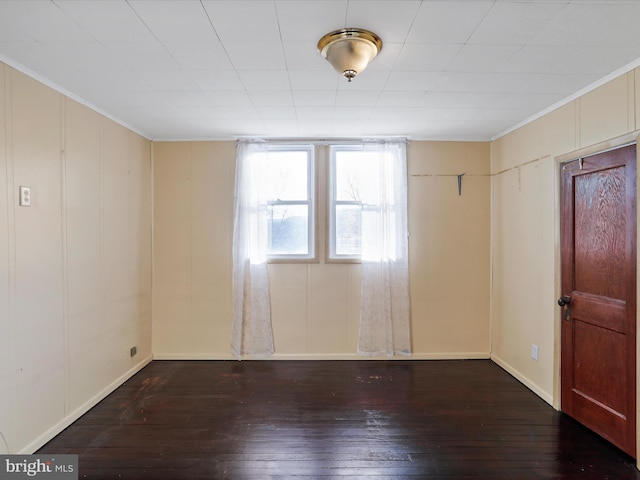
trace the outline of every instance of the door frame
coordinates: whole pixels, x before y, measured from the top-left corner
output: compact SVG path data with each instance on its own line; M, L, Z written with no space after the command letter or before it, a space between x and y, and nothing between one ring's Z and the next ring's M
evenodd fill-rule
M564 165L577 160L581 158L635 144L636 148L636 159L640 163L640 129L631 133L564 154L555 157L555 166L554 173L555 189L554 209L555 215L555 258L554 262L555 277L554 282L555 298L548 301L553 301L561 296L561 239L560 235L561 229L561 170ZM555 310L556 314L554 320L554 352L553 407L557 410L561 409L561 324L562 308L556 305ZM636 339L636 451L637 466L640 461L640 328L637 328ZM636 281L636 303L639 307L636 311L636 325L640 317L640 281ZM640 277L640 241L640 235L636 235L636 248L639 253L636 260L637 268L637 276ZM636 225L640 230L640 208L636 208ZM636 182L640 188L640 168L636 168Z

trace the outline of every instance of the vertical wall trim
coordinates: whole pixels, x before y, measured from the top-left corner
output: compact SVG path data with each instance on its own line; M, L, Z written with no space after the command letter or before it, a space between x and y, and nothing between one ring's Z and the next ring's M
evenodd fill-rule
M351 288L353 280L353 269L350 264L347 268L347 341L349 346L353 345L352 331L352 327L350 324L352 320L352 315L349 314L354 310L352 306L354 301Z
M311 264L306 264L306 284L305 307L306 326L305 337L305 351L310 352L312 343L310 338L311 332L312 318L311 297L312 293L311 289L312 279L312 271Z
M631 71L627 73L627 94L628 116L628 127L627 131L632 132L636 130L636 114L635 79L635 70L631 70Z
M186 201L187 215L186 236L187 234L186 269L186 277L188 297L187 306L187 318L189 333L190 351L196 343L193 335L197 335L194 325L193 312L193 282L192 278L193 270L192 266L193 252L192 212L193 192L191 179L193 155L193 144L189 142L187 151L186 172L186 182L187 196Z
M6 67L0 63L0 75L2 79L0 93L2 101L0 105L0 112L3 123L0 132L0 141L4 142L0 153L0 157L4 163L3 167L5 176L4 180L5 196L6 231L4 232L6 241L7 249L5 258L7 263L6 277L7 281L6 288L6 294L7 302L5 306L6 310L2 313L6 314L5 321L7 322L5 334L9 339L8 360L8 365L5 365L9 372L9 388L2 391L6 392L9 411L5 412L6 416L2 420L7 422L0 426L0 453L10 453L10 449L9 444L6 438L13 429L12 400L11 392L13 388L11 380L13 377L12 359L11 320L9 317L9 303L10 299L9 286L9 248L8 248L10 233L8 217L11 206L8 193L9 186L6 138L6 119L7 121L5 102L6 95L5 78ZM4 275L6 273L1 271L0 275Z
M561 216L560 212L561 202L561 177L560 170L563 164L556 158L554 162L554 254L554 291L558 297L561 291ZM560 396L561 386L560 370L561 324L562 320L556 310L554 310L554 331L553 376L552 405L556 410L560 411L561 405L561 400Z
M489 217L490 221L489 232L489 315L489 340L488 345L489 355L493 357L493 337L494 315L494 269L495 261L494 250L495 236L494 232L495 206L495 202L494 198L495 194L494 163L496 152L496 142L491 142L489 146L489 153L490 157L489 166L489 170L490 174L489 179Z
M61 222L62 250L61 254L62 266L62 291L63 295L62 304L62 316L63 326L62 330L63 338L63 346L65 386L64 409L65 416L70 413L70 370L69 325L69 300L68 241L67 202L66 179L66 140L67 120L66 99L63 95L59 95L60 103L60 186L61 198L60 202L61 214Z
M575 119L574 123L575 127L575 138L576 140L575 145L576 150L584 145L582 145L581 130L580 116L581 104L582 98L578 98L575 102Z
M105 128L105 118L101 117L99 124L99 151L98 155L99 167L99 204L100 218L99 253L100 257L99 266L99 312L98 310L100 329L100 358L104 360L107 356L105 344L105 330L104 326L105 322L105 279L104 266L105 262L104 253L105 215L105 198L104 174ZM101 373L101 384L105 384L109 380L106 374L106 370L103 366Z
M150 186L150 243L151 267L150 271L151 277L149 280L151 288L150 295L150 299L151 303L150 308L151 315L150 324L150 353L153 359L153 355L155 316L155 294L156 290L155 285L155 207L155 172L154 154L155 146L153 141L149 141L149 164Z
M4 81L5 89L4 93L5 107L5 146L7 191L8 261L9 273L8 284L9 288L8 297L11 371L16 373L16 352L15 341L17 333L16 320L16 232L15 211L17 200L15 186L13 152L13 124L12 83L13 69L5 65L4 70ZM14 453L16 438L16 424L15 415L17 399L16 375L11 375L9 388L12 393L11 402L10 429L5 439L8 443L9 453Z

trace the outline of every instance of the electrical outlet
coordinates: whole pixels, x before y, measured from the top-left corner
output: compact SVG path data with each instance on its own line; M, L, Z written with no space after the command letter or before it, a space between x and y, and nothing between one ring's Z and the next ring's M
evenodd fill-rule
M531 349L531 355L532 359L537 361L538 359L538 347L536 344L532 344Z
M30 187L26 186L20 186L19 189L19 205L24 207L28 207L31 206L31 202Z
M138 347L135 346L131 347L130 352L130 356L133 357L137 354L137 348Z

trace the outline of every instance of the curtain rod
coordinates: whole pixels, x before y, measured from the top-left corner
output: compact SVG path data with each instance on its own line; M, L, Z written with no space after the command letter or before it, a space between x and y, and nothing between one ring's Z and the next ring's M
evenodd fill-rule
M307 139L295 138L273 138L239 137L236 141L253 141L269 143L305 144L323 145L338 144L360 144L368 142L383 141L391 141L409 143L408 139L405 137L377 137L355 138L311 138Z

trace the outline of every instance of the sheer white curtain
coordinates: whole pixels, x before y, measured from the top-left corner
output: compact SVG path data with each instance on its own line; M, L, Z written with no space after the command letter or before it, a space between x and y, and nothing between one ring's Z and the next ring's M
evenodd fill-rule
M267 357L274 353L270 303L267 256L268 240L267 205L263 186L267 164L268 148L266 142L240 141L237 148L233 240L233 266L232 270L233 320L231 348L233 355L239 359L244 355Z
M371 168L378 185L372 189L372 198L364 200L362 217L361 302L358 353L365 355L409 355L411 346L410 337L410 315L408 253L406 141L371 141L365 143L364 149L367 159L371 159Z

